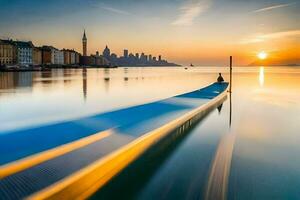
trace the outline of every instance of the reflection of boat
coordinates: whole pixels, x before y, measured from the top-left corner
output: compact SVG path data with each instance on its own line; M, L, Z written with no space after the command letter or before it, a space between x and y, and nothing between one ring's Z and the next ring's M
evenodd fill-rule
M232 161L233 151L236 139L236 132L230 132L225 134L221 140L219 144L213 161L211 166L210 173L206 190L206 195L205 200L213 200L218 199L222 200L227 199L228 188L231 165ZM229 128L231 127L232 111L232 100L231 96L232 94L230 91L229 96L229 102L230 106L229 117ZM220 112L223 104L218 107L219 112Z
M183 132L198 121L202 117L224 101L227 96L228 83L214 83L204 88L163 100L90 116L68 121L20 130L12 131L0 135L0 155L6 154L0 157L1 172L0 177L0 196L4 199L21 199L25 198L34 199L85 199L98 189L102 187L117 174L159 141L167 137L173 137L176 129ZM16 141L13 151L9 141ZM38 142L37 138L48 138L43 142Z

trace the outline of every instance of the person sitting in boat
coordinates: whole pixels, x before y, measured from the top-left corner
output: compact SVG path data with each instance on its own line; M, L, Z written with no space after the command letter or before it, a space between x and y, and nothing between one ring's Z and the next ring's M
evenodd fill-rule
M217 78L217 82L220 83L224 82L224 78L223 78L221 73L219 73L219 77Z

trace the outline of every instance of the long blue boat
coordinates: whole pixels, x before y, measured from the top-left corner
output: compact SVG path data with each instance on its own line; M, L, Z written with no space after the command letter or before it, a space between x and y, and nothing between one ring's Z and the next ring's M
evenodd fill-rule
M184 130L212 109L222 103L227 96L228 83L214 83L204 88L151 103L86 117L74 120L13 131L0 132L0 199L80 199L88 197L104 185L123 169L159 141L178 130Z

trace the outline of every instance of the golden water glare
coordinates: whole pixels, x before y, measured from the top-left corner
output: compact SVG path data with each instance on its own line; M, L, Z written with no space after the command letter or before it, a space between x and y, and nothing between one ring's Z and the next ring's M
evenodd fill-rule
M259 72L259 83L262 88L264 85L264 78L265 80L264 75L264 67L260 67Z

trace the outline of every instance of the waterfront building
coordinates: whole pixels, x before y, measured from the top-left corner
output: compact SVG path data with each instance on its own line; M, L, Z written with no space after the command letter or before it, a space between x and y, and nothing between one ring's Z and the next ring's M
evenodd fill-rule
M142 52L140 59L140 60L142 64L146 64L148 60L148 56L143 53Z
M28 66L33 64L33 47L34 47L31 41L27 42L21 41L14 41L15 45L16 45L17 53L17 63L22 66Z
M98 66L107 66L109 65L109 61L101 55L100 55L98 51L96 51L96 55L91 55L95 57L95 65Z
M102 62L102 57L95 55L92 56L95 58L95 66L101 66Z
M42 49L42 58L43 64L54 65L63 65L64 63L64 53L56 48L52 46L44 46L40 49Z
M73 49L70 53L70 64L76 64L76 57L75 59L76 55L75 57L75 52Z
M62 62L66 65L78 65L80 62L80 54L74 50L67 49L63 49L62 51L64 56L64 62ZM86 57L88 56L83 56Z
M42 50L40 48L36 47L34 47L33 50L33 65L36 66L42 65Z
M91 56L81 56L80 59L80 65L85 66L85 67L94 65L95 61L93 57Z
M11 65L16 64L17 61L16 56L16 47L12 40L0 40L0 66L3 65Z
M114 53L113 52L108 60L110 61L111 65L115 66L119 65L119 61L120 57L119 59L118 56ZM107 59L106 56L105 58Z
M106 46L103 52L103 56L107 59L109 59L111 55L110 50L107 45Z
M141 63L145 63L146 62L145 58L145 54L143 53L141 53L140 59Z
M168 61L164 60L162 60L162 56L160 54L157 61L157 57L154 57L150 54L149 56L144 53L138 54L137 52L135 55L131 53L126 49L124 49L123 54L123 55L119 57L116 54L112 53L111 55L110 49L106 46L103 52L103 57L107 59L110 63L111 66L177 66L176 64L172 63L168 63Z
M83 56L87 56L87 39L86 34L84 29L83 39L82 37L83 51Z
M75 53L75 64L80 64L80 55L81 57L80 53L76 52Z
M63 65L64 63L64 52L59 50L58 49L51 46L49 47L51 50L51 64L56 65Z
M48 47L50 46L44 46L40 48L42 56L42 64L45 65L51 65L52 61L51 48Z
M63 65L64 63L64 55L63 51L59 50L58 49L57 62L59 65Z
M64 57L64 65L70 65L71 58L70 51L66 49L61 50L63 51Z
M81 56L80 59L80 64L84 66L109 66L110 64L110 62L105 58L101 55L97 54L96 55L86 56Z

